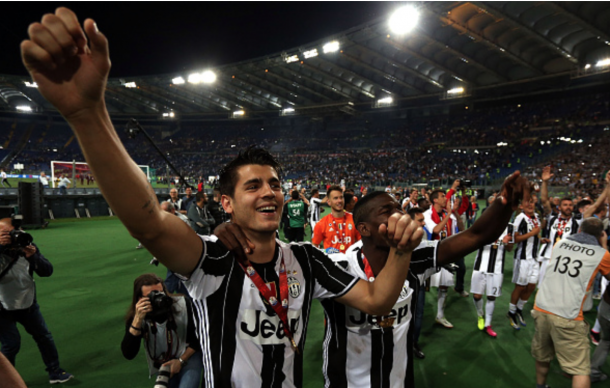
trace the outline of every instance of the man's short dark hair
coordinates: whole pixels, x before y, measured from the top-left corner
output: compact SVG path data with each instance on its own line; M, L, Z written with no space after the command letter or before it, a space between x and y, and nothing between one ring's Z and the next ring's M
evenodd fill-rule
M351 203L354 197L353 193L346 193L348 192L344 193L344 203L346 204Z
M204 197L205 193L204 191L199 191L198 193L197 191L195 198L196 202L197 202L201 201Z
M275 169L279 179L281 180L283 173L281 165L279 164L269 152L261 148L248 147L244 151L240 151L237 157L223 167L220 173L219 184L220 182L220 193L223 195L227 195L233 197L238 178L238 174L237 170L241 167L247 165L253 165L270 166Z
M349 193L354 194L354 190L350 188L347 188L345 191L345 193Z
M426 201L429 201L424 197L418 199L417 203L419 207L423 207Z
M298 191L297 190L293 190L291 193L291 197L294 201L295 200L299 199L300 196Z
M572 202L574 200L570 197L566 197L568 196L561 198L560 203L560 204L564 201L568 201Z
M332 185L328 190L326 195L330 198L330 193L333 191L338 191L342 193L344 193L343 192L342 188L338 185Z
M414 220L416 215L418 214L422 214L425 212L420 208L410 208L408 212L409 216Z
M602 234L604 229L603 222L599 219L594 217L590 217L582 221L580 228L580 232L594 236L595 238L599 238Z
M372 200L381 195L388 194L384 191L375 191L368 194L358 201L355 206L353 210L353 216L355 225L358 225L359 223L368 221L370 214L371 216L372 210L370 204Z
M589 200L584 199L584 200L579 201L576 206L578 210L582 209L588 205L590 205L593 203Z
M319 190L317 189L312 189L311 192L311 196L315 196L314 195L319 193Z
M431 192L429 196L430 200L430 202L432 202L440 196L445 196L445 192L443 190L437 189Z

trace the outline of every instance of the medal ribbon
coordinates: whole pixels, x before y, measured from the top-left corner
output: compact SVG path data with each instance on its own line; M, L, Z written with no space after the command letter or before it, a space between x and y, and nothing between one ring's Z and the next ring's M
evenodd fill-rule
M245 259L244 262L238 261L239 264L246 274L255 285L265 300L273 309L283 323L283 329L286 336L290 341L293 349L295 352L300 353L289 327L287 312L289 304L288 295L288 288L287 275L283 255L281 261L279 275L280 294L281 304L276 298L260 276L252 266L248 259Z
M524 213L529 220L533 223L535 229L536 228L539 226L538 221L535 215L534 218L533 218L528 215Z
M364 270L365 274L369 280L369 281L373 281L375 278L375 276L369 263L367 259L364 254L363 252L362 254L362 259L364 266Z
M558 226L557 233L558 237L561 238L563 234L565 228L569 220L570 219L564 219L560 217L559 219L560 221Z

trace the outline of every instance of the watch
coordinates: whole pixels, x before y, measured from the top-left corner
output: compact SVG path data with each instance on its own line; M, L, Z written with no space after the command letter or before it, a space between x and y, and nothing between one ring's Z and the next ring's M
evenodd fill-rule
M186 366L188 363L188 361L183 360L180 356L178 359L181 364L182 367Z

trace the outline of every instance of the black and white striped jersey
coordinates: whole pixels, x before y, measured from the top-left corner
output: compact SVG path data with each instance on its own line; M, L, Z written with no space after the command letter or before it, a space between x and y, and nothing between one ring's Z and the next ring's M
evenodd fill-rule
M540 251L540 256L546 259L550 259L553 246L557 242L563 238L577 233L582 220L578 220L574 217L567 219L562 219L559 214L551 214L548 218L546 227L544 232L544 236L550 239L551 243L543 244Z
M529 238L519 243L515 251L514 259L518 259L522 260L529 259L536 259L538 256L538 252L540 240L539 236L537 235ZM538 216L535 212L533 217L531 218L522 212L515 219L513 223L516 231L522 235L529 233L536 227L540 227L540 221Z
M412 322L414 306L419 288L418 274L422 274L425 279L437 271L436 264L437 246L440 241L425 241L413 252L408 276L398 299L389 315L381 317L369 315L351 307L339 303L331 299L326 299L322 301L326 317L326 325L324 342L323 367L326 388L342 387L359 388L368 388L385 387L400 388L413 386L412 333ZM362 240L350 247L345 254L330 255L337 264L358 277L367 280L362 259Z
M310 200L310 207L311 205L310 214L311 214L310 218L310 222L318 222L320 218L320 208L322 201L318 198L312 197Z
M491 244L486 245L478 250L474 265L474 270L492 274L503 274L504 270L505 256L505 246L502 241L508 233L508 226L499 238Z
M218 241L216 236L201 236L204 245L202 258L189 279L184 282L193 300L196 329L203 354L203 387L229 388L239 386L270 388L302 388L303 351L312 300L337 297L345 294L355 285L358 279L337 266L321 251L308 243L286 243L276 240L276 250L273 261L266 264L252 264L267 286L280 298L278 273L283 256L287 273L289 296L288 323L301 353L296 354L284 333L283 324L271 306L267 304L254 284L244 272L232 254Z

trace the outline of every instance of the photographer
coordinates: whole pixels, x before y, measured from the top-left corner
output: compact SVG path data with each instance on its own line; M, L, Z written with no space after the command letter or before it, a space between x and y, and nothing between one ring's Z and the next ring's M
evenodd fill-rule
M49 375L50 384L67 382L74 376L60 368L58 353L52 336L47 327L36 299L36 289L33 277L33 272L42 277L49 277L53 272L53 266L40 252L36 246L30 242L32 237L13 227L11 218L0 219L0 340L2 344L1 351L14 366L22 341L16 324L20 323L36 342Z
M202 355L196 338L190 303L182 296L170 296L161 278L154 274L144 274L135 279L132 302L126 317L126 332L121 345L122 353L126 359L133 360L139 352L141 339L143 339L150 375L158 373L160 367L166 365L170 366L170 372L169 387L192 388L199 388L202 368Z

